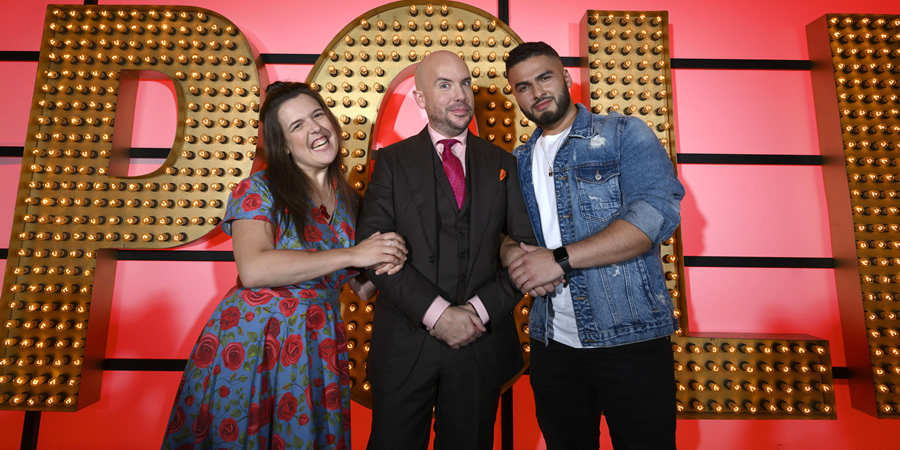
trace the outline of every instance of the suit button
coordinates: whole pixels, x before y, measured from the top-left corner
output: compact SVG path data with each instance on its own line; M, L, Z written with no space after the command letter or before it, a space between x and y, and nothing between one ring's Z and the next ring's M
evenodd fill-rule
M460 258L466 258L468 257L468 253L467 251L463 251L461 252L460 253Z
M429 258L429 262L431 263L435 263L436 261L436 257L434 256L430 256Z
M465 236L465 232L463 231L459 231L458 234L459 237L463 237Z

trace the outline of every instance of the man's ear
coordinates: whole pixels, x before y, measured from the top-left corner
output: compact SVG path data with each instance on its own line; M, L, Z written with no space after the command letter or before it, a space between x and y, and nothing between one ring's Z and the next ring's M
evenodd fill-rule
M426 106L426 103L424 95L422 91L418 90L414 90L413 92L415 101L419 108L424 110Z
M568 70L564 68L564 78L567 88L571 88L573 83L572 80L571 76Z

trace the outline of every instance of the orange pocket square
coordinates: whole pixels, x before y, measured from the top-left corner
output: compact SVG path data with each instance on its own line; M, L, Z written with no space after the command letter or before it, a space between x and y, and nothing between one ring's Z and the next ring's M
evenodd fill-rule
M499 179L501 181L506 178L507 172L503 169L501 169Z

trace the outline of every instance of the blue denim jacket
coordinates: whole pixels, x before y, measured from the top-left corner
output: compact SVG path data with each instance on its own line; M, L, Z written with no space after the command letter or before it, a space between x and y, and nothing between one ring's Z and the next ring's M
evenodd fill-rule
M653 242L652 248L642 255L621 263L575 270L568 275L580 341L586 347L609 347L644 341L673 334L677 325L671 300L664 279L659 245L673 234L680 221L680 203L685 191L677 178L671 161L652 130L640 119L619 114L595 115L582 105L577 103L578 112L569 134L555 158L553 169L562 242L566 245L588 238L618 219L626 220L644 232ZM512 153L517 157L519 177L532 226L540 246L545 246L532 179L532 154L535 143L543 130L537 129L528 141ZM530 315L530 337L547 343L553 332L551 321L553 312L546 296L535 299Z

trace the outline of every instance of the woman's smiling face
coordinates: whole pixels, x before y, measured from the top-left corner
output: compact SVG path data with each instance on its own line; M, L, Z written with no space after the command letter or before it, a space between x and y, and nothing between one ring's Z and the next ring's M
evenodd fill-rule
M329 119L329 115L317 101L308 95L300 95L283 103L278 113L278 120L285 135L286 150L290 155L297 166L310 176L325 169L334 161L338 154L340 137Z

